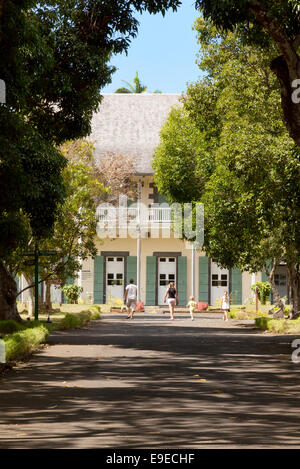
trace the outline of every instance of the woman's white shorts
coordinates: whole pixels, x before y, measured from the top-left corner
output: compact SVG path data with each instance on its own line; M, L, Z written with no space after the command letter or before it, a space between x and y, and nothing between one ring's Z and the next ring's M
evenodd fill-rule
M169 305L175 305L176 303L176 299L174 298L168 298L168 300L167 300Z

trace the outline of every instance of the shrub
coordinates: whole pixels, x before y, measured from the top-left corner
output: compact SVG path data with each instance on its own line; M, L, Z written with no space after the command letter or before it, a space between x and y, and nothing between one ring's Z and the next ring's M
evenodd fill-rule
M56 330L62 330L71 329L79 327L92 320L94 320L99 319L100 315L98 309L100 310L100 308L91 307L90 309L86 311L82 311L79 313L71 314L73 313L66 313L65 316L55 327Z
M256 326L264 330L268 330L268 322L272 320L272 318L271 317L267 317L263 316L263 317L256 318L255 322Z
M79 326L79 318L77 317L78 315L67 313L66 313L64 318L61 320L59 322L55 327L55 329L62 330L71 329L75 328Z
M74 304L78 302L78 299L80 294L83 290L83 288L77 285L65 285L62 289L67 301L67 303L72 304Z
M99 306L94 305L89 308L89 310L92 314L92 318L90 319L95 320L96 320L100 318L100 314L101 310Z
M256 321L256 325L262 329L265 330L276 333L300 333L300 318L295 320L283 319L275 319L271 317L266 318L258 318Z
M5 321L0 321L0 333L5 334L9 334L23 330L24 330L24 326L21 324L13 320L3 320Z
M32 352L36 346L45 341L46 338L52 330L64 330L79 327L91 320L99 319L100 315L100 307L94 306L87 311L83 311L77 314L66 313L64 318L57 323L47 324L42 324L38 321L30 321L20 324L12 320L0 322L0 330L4 335L3 339L5 343L6 353L6 361L8 362L24 358Z
M46 338L49 332L45 327L40 325L40 326L13 333L8 335L4 336L3 340L4 340L6 347L6 361L9 362L9 361L23 358L31 353L36 346L45 341Z
M265 305L269 296L271 292L271 286L269 282L258 282L251 286L251 288L255 293L255 291L257 287L258 297L260 302L264 305Z

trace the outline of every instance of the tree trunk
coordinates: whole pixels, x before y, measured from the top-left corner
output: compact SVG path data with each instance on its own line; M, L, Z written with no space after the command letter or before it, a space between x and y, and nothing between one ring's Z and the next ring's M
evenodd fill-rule
M31 287L28 291L29 296L28 309L28 317L33 317L34 315L34 308L35 302L34 293L32 288Z
M13 277L10 273L1 262L0 265L0 320L15 320L19 322L23 322L18 312L17 307L16 301L17 295L17 285Z
M45 304L46 311L50 311L52 310L51 295L51 282L48 280L45 281L46 287Z
M291 306L290 311L290 316L293 320L294 319L300 315L300 273L299 269L300 265L296 263L296 267L294 264L287 264L289 278L290 294L290 302Z
M285 123L290 136L296 142L299 147L300 145L300 105L292 99L293 92L295 92L295 88L291 87L294 81L300 78L300 60L294 65L294 69L291 70L292 67L288 65L283 56L280 56L273 60L271 66L271 70L276 74L281 86L281 99L284 118Z
M256 18L261 25L267 30L271 37L277 45L282 55L274 59L271 64L271 69L276 75L281 87L281 100L285 123L290 136L299 147L300 145L300 108L299 103L294 102L293 93L294 92L293 83L300 78L300 59L297 52L300 45L300 36L298 31L293 41L288 36L284 26L275 17L270 8L266 6L266 2L261 0L249 2L249 10Z
M273 266L271 271L270 273L266 266L264 266L264 269L270 283L275 300L276 306L283 310L284 309L284 305L282 301L281 302L281 298L274 281L274 278L276 267L278 263L277 261L274 261Z
M28 306L28 317L33 317L34 315L34 306L35 304L34 289L32 288L27 289L29 297ZM25 273L22 275L24 275L27 285L31 285L33 283L33 279L30 274Z

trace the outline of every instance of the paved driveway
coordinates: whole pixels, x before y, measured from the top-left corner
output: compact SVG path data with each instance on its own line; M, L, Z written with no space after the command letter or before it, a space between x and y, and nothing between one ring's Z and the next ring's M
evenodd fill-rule
M189 448L300 447L300 366L291 362L291 342L295 336L275 336L256 331L251 321L236 321L222 322L220 314L202 313L192 323L186 315L178 315L173 323L163 314L141 314L131 321L120 315L103 315L103 319L78 330L53 333L49 339L50 346L36 353L30 361L5 375L0 379L0 448Z

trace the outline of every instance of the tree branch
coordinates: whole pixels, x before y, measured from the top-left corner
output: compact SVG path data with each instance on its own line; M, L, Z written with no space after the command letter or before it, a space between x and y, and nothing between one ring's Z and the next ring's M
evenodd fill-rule
M293 42L288 38L284 30L279 23L270 12L265 7L261 1L254 1L249 7L249 11L254 15L257 20L269 33L281 51L283 56L288 64L292 65L292 63L296 68L297 66L299 58L296 52L294 43L298 44L298 37Z
M53 271L49 273L40 280L39 279L38 284L42 283L52 277L56 272L57 266L59 265L56 265L56 268L52 270ZM35 287L35 283L31 283L33 284L29 285L23 289L19 292L18 293L17 297L22 293L27 290ZM70 258L70 256L68 256L68 259L63 263L64 267L68 262Z

